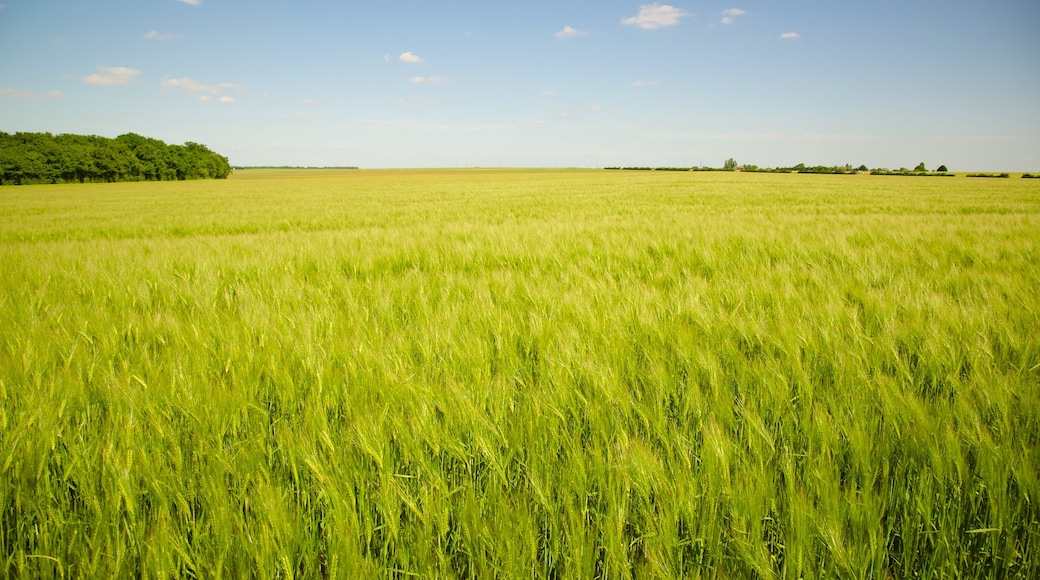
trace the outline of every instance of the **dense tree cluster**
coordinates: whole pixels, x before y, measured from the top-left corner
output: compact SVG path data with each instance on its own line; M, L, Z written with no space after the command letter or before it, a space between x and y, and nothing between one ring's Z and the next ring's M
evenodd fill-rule
M111 139L106 137L42 133L0 133L0 185L134 181L164 181L215 178L226 178L232 171L227 159L200 144L189 142L182 145L168 145L162 141L130 133Z

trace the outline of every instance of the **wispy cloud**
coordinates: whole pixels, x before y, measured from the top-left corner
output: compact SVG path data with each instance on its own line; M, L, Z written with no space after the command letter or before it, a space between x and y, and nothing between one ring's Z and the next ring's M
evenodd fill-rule
M80 78L87 84L100 85L122 85L129 84L141 71L125 67L112 67L98 66L100 72Z
M61 98L62 94L58 91L53 91L46 94L40 94L17 89L5 88L0 88L0 97L8 97L26 99L54 99ZM4 5L0 5L1 10Z
M187 77L176 79L164 79L162 82L162 88L176 88L184 91L184 93L219 93L221 86L214 84L209 84L203 83ZM230 85L225 87L230 89Z
M410 63L418 63L423 61L423 59L417 55L409 51L403 53L399 56L399 60L403 62Z
M230 89L242 89L241 85L230 83L209 84L198 81L189 77L182 78L167 78L162 81L161 86L165 89L175 89L190 94L205 93L199 96L198 100L202 102L215 102L223 104L234 104L237 100L230 96L219 94Z
M414 76L410 78L410 82L414 84L433 83L447 83L448 79L438 76L427 77L421 76Z
M202 4L202 0L180 0L181 2L194 6L198 6Z
M723 17L721 21L722 24L727 25L731 24L735 22L737 17L743 16L747 13L746 10L738 8L733 8L722 11Z
M667 4L654 3L641 6L636 16L623 19L621 23L625 25L633 25L645 30L650 30L677 25L682 18L694 15L693 14Z
M153 40L157 40L164 41L173 39L178 38L178 35L170 33L162 33L155 30L151 30L143 36L146 39Z
M234 98L227 96L223 96L215 99L212 95L201 95L198 100L201 102L218 102L224 104L232 104L236 102Z
M796 39L800 38L800 35L796 32L785 32L780 35L781 39L785 40Z
M638 80L630 83L632 87L636 87L637 88L651 86L656 86L661 85L659 81L654 80L648 81Z
M555 35L556 38L561 39L566 39L578 37L583 36L589 33L585 31L578 30L567 24L562 30L558 31Z
M557 91L553 90L543 90L540 95L547 96L553 96L557 95Z

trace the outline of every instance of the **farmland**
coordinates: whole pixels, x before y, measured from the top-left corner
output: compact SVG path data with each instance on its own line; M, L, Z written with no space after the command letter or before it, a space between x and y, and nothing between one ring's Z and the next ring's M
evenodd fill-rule
M500 170L432 171L243 171L224 181L29 186L0 189L0 575L29 577L381 577L911 577L1040 577L1040 185L1033 180L709 173Z

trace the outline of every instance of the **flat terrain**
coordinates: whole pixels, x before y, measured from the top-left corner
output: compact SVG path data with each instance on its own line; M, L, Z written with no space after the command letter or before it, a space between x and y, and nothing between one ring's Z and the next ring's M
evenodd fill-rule
M243 171L224 181L0 188L0 577L534 577L1037 578L1040 566L1040 180L600 171Z

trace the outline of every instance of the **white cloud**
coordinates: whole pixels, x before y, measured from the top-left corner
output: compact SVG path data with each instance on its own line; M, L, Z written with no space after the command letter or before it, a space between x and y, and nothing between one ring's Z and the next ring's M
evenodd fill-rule
M399 60L403 62L412 63L418 63L423 61L423 59L411 52L404 52L399 56Z
M6 88L0 88L0 97L8 97L28 99L54 99L61 98L62 94L58 91L53 91L46 94L39 94L28 91ZM0 5L1 10L4 5Z
M103 85L121 85L130 83L141 71L125 67L112 67L98 66L99 72L82 78L82 80L88 84Z
M739 8L733 8L722 11L723 17L720 23L727 25L731 24L735 22L737 17L745 15L747 11Z
M177 35L170 33L161 33L155 30L152 30L147 33L144 36L145 39L154 40L162 40L160 41L170 40L178 37Z
M790 39L795 39L800 38L799 34L795 32L785 32L780 35L780 38L785 40Z
M203 0L179 0L182 2L193 6L197 6L201 5L202 1Z
M694 15L672 6L658 3L642 5L637 15L621 20L621 23L625 25L634 25L645 30L650 30L677 25L681 18Z
M651 80L653 81L646 81L638 80L631 83L631 86L634 87L657 86L660 84L659 81Z
M228 89L242 88L242 86L232 83L207 84L188 77L182 78L167 78L162 81L161 86L165 89L176 89L180 91L193 94L202 93L197 99L201 102L217 102L225 104L232 104L236 102L234 98L230 96L219 94Z
M564 28L555 34L556 38L561 39L566 39L583 36L589 33L586 31L581 31L574 28L568 25L567 24Z
M384 62L389 62L391 61L391 57L390 54L385 54L383 58Z
M235 99L229 96L222 96L216 99L210 95L201 95L198 100L201 102L205 102L207 103L216 101L220 103L227 104L232 104L236 102Z
M409 79L413 84L432 83L444 83L448 82L446 78L437 76L428 77L418 76L414 76Z
M187 77L177 79L165 79L161 85L164 88L177 88L191 93L198 92L218 93L220 89L217 85L210 85L202 83Z
M544 96L553 96L557 95L557 91L551 90L544 90L540 93Z

